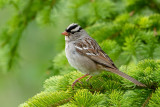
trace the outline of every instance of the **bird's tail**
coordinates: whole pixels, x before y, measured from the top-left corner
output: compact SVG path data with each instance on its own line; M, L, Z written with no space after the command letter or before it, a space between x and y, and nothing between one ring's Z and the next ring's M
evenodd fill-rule
M117 74L122 77L127 79L132 82L138 86L144 87L148 87L146 85L140 82L126 74L122 72L117 69L107 69L109 68L105 69L108 71L108 70L112 72L113 73Z

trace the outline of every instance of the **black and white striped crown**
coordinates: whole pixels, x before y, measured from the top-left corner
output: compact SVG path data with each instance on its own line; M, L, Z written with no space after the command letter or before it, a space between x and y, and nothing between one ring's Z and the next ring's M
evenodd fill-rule
M71 24L66 28L66 32L73 33L78 32L82 29L81 26L77 25L79 24L73 23Z

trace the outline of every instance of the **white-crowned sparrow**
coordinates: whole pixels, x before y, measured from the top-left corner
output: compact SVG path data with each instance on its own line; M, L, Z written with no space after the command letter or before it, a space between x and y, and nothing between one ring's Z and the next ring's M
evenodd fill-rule
M107 71L117 74L122 77L125 78L134 83L138 86L146 87L146 85L141 83L135 79L120 71L118 69L113 62L109 57L100 47L96 41L87 34L85 30L81 28L82 27L75 23L71 23L62 34L63 35L65 35L65 48L66 56L70 65L85 74L85 75L81 77L74 81L73 85L72 83L72 89L76 83L81 81L79 81L79 80L86 76L91 75L88 79L89 79L94 75L99 73L104 70Z

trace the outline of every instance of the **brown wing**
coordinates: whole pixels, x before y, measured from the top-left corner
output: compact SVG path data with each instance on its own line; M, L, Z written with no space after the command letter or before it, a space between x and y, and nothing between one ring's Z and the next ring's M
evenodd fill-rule
M83 40L79 40L76 44L75 42L75 47L77 51L78 52L83 55L87 56L88 57L96 63L101 65L105 67L104 68L108 71L112 71L110 72L117 74L122 77L125 78L139 86L146 87L146 85L140 82L124 73L118 70L116 66L115 66L113 62L109 57L100 47L96 42L96 41L91 38L86 38Z
M114 64L113 62L109 57L100 47L94 39L90 38L86 38L82 40L79 40L76 44L75 42L75 47L78 53L79 52L81 54L82 54L88 57L95 62L108 68L117 69L117 68Z

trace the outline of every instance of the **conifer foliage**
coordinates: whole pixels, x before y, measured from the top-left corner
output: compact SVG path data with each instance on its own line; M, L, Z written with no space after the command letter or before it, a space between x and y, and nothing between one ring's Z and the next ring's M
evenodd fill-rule
M5 71L9 71L12 67L17 61L17 58L19 55L18 51L20 40L22 36L23 31L25 30L30 22L34 20L37 20L38 23L49 23L51 20L51 16L52 10L56 4L56 0L28 0L24 1L20 0L1 0L0 3L0 8L10 5L14 7L15 14L12 17L8 22L7 24L0 33L0 45L1 49L0 50L0 59L2 60L0 63L0 70Z
M72 90L71 84L73 83L75 79L83 75L79 72L77 71L73 71L62 76L53 76L48 79L44 82L44 91L36 95L24 103L20 105L20 107L49 106L71 107L92 107L97 106L108 107L113 106L120 107L118 106L127 107L133 106L136 107L145 106L158 107L159 103L159 99L160 95L159 95L160 77L160 72L159 74L160 68L160 60L154 61L156 60L142 60L136 65L122 66L121 69L123 71L129 75L135 78L141 82L147 85L147 88L136 87L134 84L114 74L109 73L107 72L103 72L102 74L95 76L87 82L85 81L87 78L82 79L83 84L79 83L77 83L74 90Z
M3 70L9 69L13 65L13 61L18 53L17 52L17 47L23 31L31 20L37 20L40 24L51 23L54 13L50 11L55 8L61 12L64 12L65 17L71 21L80 24L88 33L91 36L97 41L105 52L110 56L121 71L133 77L139 81L147 85L147 88L138 87L129 81L109 72L104 72L94 77L87 82L85 81L87 77L81 80L83 84L77 83L73 91L71 85L78 77L84 75L70 66L65 56L65 52L63 51L56 56L53 60L53 72L57 71L56 75L52 76L44 82L44 90L31 98L27 101L19 105L19 107L45 107L49 106L54 107L110 107L159 107L160 105L160 40L160 4L159 0L66 0L44 0L29 0L25 1L17 0L8 0L0 2L0 7L2 7L11 4L17 8L17 13L6 28L0 34L1 51L0 56L6 62L5 64L0 62L0 66L4 66ZM21 5L25 5L25 8L21 8Z

